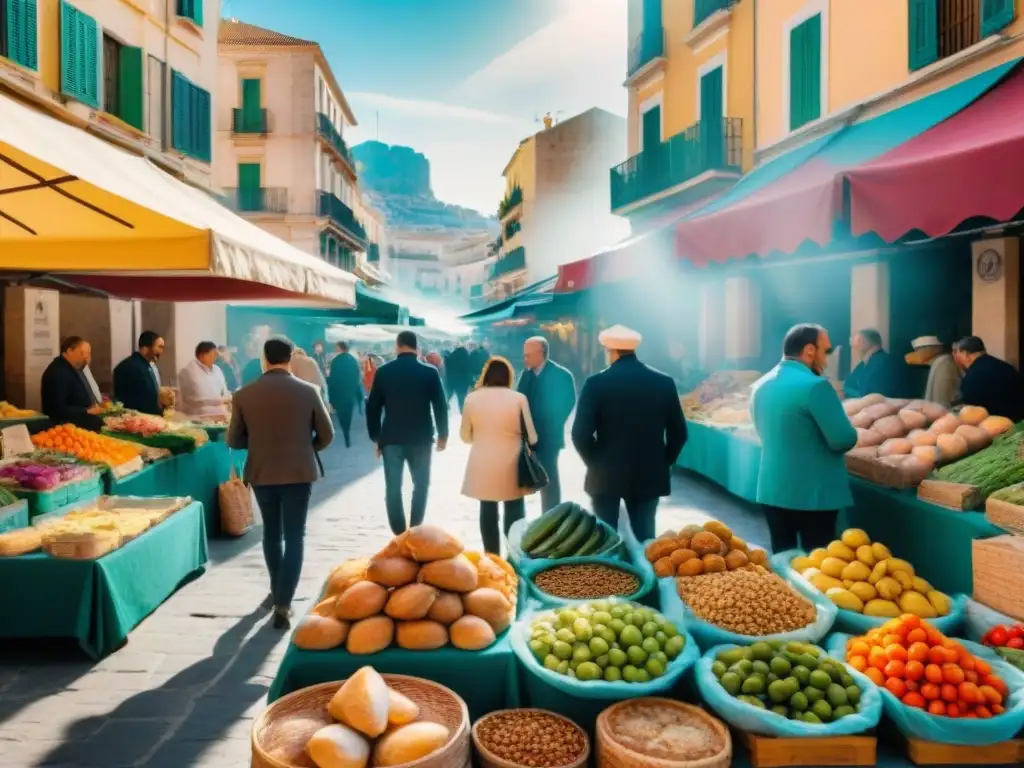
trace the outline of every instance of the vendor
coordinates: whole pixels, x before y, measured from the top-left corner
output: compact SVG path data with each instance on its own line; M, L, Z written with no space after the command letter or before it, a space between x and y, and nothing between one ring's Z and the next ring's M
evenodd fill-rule
M218 353L216 343L209 341L202 341L196 347L195 356L179 373L179 385L181 393L181 411L189 417L201 418L206 417L227 417L227 405L231 403L232 398L227 386L224 375L216 363Z
M887 397L901 397L904 393L906 377L902 362L891 357L883 348L882 336L876 329L864 329L855 334L851 341L852 350L860 358L860 362L851 372L843 384L845 396L849 398L863 397L869 394L880 394Z
M99 415L102 411L102 406L85 373L91 358L91 344L80 337L72 335L61 342L61 354L48 365L41 378L41 393L42 409L54 425L68 423L97 432L102 428L102 420Z
M957 365L965 371L954 405L972 405L984 407L991 415L1002 416L1017 422L1024 420L1024 377L1010 364L987 353L984 343L979 337L969 336L954 343L952 355Z
M127 408L148 414L159 415L163 412L160 401L160 386L155 367L165 347L165 340L156 332L146 330L139 337L137 351L123 360L114 368L113 375L114 398Z
M961 383L962 374L951 354L947 352L938 336L921 336L911 342L913 351L904 358L908 365L930 366L923 399L950 408Z

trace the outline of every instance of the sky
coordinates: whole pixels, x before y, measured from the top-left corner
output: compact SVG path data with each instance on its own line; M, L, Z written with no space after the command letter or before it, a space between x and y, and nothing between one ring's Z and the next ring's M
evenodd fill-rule
M493 214L503 193L501 172L520 141L541 129L540 120L547 111L562 120L597 105L622 116L626 113L626 0L289 0L224 0L221 15L319 42L360 125L345 134L350 146L371 139L413 147L430 159L434 192L442 200Z

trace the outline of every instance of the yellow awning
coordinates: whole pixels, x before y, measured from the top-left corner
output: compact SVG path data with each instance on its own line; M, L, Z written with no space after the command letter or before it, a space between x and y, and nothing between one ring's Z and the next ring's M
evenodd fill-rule
M123 295L172 299L312 298L348 306L354 306L356 277L296 248L232 213L209 195L182 182L150 162L6 96L0 94L0 270L55 273Z

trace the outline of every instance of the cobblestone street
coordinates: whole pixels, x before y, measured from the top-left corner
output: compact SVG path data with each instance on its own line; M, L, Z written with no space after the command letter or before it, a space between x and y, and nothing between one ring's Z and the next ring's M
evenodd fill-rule
M232 768L249 765L251 723L265 705L265 696L287 644L287 634L271 630L266 613L258 607L268 591L258 528L240 541L211 541L211 561L204 575L181 589L132 633L126 647L97 664L87 660L75 646L32 643L16 647L0 646L0 766L80 766L174 768L193 766ZM327 478L316 486L307 531L306 557L295 609L300 616L316 596L328 569L347 557L375 552L390 536L383 507L383 474L362 428L356 428L351 450L337 444L324 454ZM767 545L767 533L759 516L713 488L685 475L676 475L673 497L662 502L658 530L715 516L728 522L741 536L756 544ZM459 495L468 448L454 436L447 452L435 455L427 520L462 536L469 546L480 547L476 502ZM582 490L583 467L571 448L562 454L562 483L567 497L586 503ZM539 499L528 500L528 516L539 515Z

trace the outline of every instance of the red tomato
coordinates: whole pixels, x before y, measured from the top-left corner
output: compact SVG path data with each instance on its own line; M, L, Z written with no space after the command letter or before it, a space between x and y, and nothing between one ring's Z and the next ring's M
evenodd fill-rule
M1011 637L1007 642L1005 647L1013 649L1024 649L1024 637L1017 636L1019 637Z
M1003 625L999 625L993 628L985 635L985 644L1001 647L1005 645L1009 637L1007 629Z
M1010 639L1019 638L1024 638L1024 624L1015 624L1007 630Z

